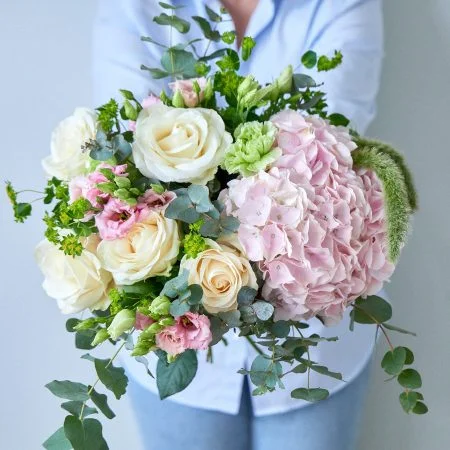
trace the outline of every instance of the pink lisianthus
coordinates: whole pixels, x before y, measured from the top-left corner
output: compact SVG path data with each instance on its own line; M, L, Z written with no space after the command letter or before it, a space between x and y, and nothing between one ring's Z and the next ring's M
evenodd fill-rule
M186 348L197 350L206 350L208 347L212 339L212 334L210 328L210 319L205 315L201 315L196 313L188 312L183 316L179 317L177 320L177 326L183 330Z
M158 211L160 210L164 210L168 205L176 196L175 192L170 191L166 191L161 194L159 194L152 189L148 189L139 199L139 203L147 206L149 209Z
M148 108L153 105L162 103L160 98L152 94L142 100L141 105L144 109ZM131 120L128 122L129 130L135 132L136 130L136 122Z
M230 181L227 189L219 195L227 214L237 217L240 222L238 236L250 260L257 261L264 280L263 297L273 302L275 309L275 320L304 320L318 315L328 324L339 321L346 307L355 299L376 293L393 272L394 266L388 259L387 254L384 203L381 184L375 174L365 170L353 171L351 153L356 148L346 128L332 126L321 118L305 117L296 111L286 110L273 117L272 122L278 127L277 144L283 153L267 173L261 172L254 176Z
M156 322L150 317L138 311L136 314L135 325L135 329L138 330L144 330L154 323Z
M109 169L117 176L126 176L127 165L126 164L115 166L103 163L96 167L95 171L85 176L78 176L72 179L69 184L69 190L70 202L73 202L81 197L86 198L91 204L95 208L99 209L107 202L111 195L105 193L98 189L97 184L109 181L98 169Z
M169 87L175 94L178 90L183 98L184 102L187 107L197 107L198 103L202 101L204 97L204 91L206 87L207 82L206 78L202 77L200 78L196 78L184 80L178 80L169 84ZM200 88L200 92L198 96L194 89L194 83L196 80Z
M156 335L156 345L162 350L166 351L170 355L175 355L179 354L183 352L187 349L184 330L178 323L165 328Z
M110 198L104 207L102 212L95 217L95 222L98 229L101 239L108 240L120 239L127 234L135 223L143 220L148 215L149 209L144 205L132 206L116 198Z

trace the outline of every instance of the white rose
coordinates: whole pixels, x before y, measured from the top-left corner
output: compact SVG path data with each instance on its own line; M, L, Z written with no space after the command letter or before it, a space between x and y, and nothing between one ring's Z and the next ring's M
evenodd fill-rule
M136 123L135 141L133 145L133 155L137 168L147 177L156 178L162 181L188 182L198 184L205 184L214 177L228 147L232 142L232 136L225 130L225 126L221 117L213 110L201 108L187 109L174 108L163 105L154 105L141 111Z
M218 313L237 309L237 297L239 292L242 287L247 286L256 289L258 288L256 277L247 258L239 254L236 248L207 239L206 242L210 248L198 254L196 258L187 258L186 256L182 259L180 270L187 269L189 272L188 284L199 284L203 290L202 304L209 313Z
M107 295L107 291L113 276L102 268L99 260L96 255L96 250L99 240L93 236L85 240L85 248L80 256L73 257L65 254L58 247L46 240L40 242L35 251L35 256L38 265L45 277L43 287L48 296L56 299L62 314L70 314L79 312L89 308L93 310L106 309L110 302Z
M77 108L73 115L63 120L52 133L51 144L51 154L42 161L43 168L50 177L54 176L62 180L67 181L85 172L88 165L89 157L89 152L82 149L82 146L91 139L95 139L97 126L97 116L95 111L85 108Z
M130 285L150 277L159 276L168 276L179 252L180 240L178 226L175 220L165 218L162 213L152 211L146 219L142 222L135 223L125 237L113 240L103 240L98 246L98 255L103 267L112 273L115 281L118 285Z

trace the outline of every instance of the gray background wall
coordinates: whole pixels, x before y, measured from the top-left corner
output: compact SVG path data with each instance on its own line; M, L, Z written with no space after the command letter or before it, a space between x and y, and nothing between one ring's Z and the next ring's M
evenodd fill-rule
M417 331L420 337L413 342L398 336L395 341L413 346L424 380L424 391L431 412L425 417L405 416L394 399L399 394L395 384L385 384L381 370L375 370L362 431L360 450L438 450L450 447L450 348L449 344L450 304L449 269L450 239L449 235L450 153L449 137L450 73L450 3L446 0L391 0L385 2L386 36L386 56L378 117L369 134L393 142L407 153L421 196L421 209L414 221L414 231L388 290L394 303L397 324ZM0 180L12 179L17 186L40 187L42 183L40 159L48 153L49 134L59 120L69 114L76 105L90 105L90 29L95 7L93 0L64 1L50 0L17 0L13 2L2 1L0 7L0 95L1 151ZM64 332L64 321L52 300L46 298L40 287L41 279L32 257L32 249L41 237L43 228L37 214L25 225L14 225L2 191L0 197L0 284L1 288L0 329L2 352L0 374L2 405L0 416L0 448L7 450L35 449L61 422L63 415L58 409L58 403L43 386L52 379L70 378L88 382L93 378L89 362L78 359L79 353L73 350L72 337ZM141 449L127 399L113 404L118 417L104 426L112 449ZM384 346L378 351L377 366Z

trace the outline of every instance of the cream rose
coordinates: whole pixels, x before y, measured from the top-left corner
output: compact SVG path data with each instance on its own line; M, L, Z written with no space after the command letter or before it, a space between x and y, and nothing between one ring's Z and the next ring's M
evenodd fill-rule
M174 108L163 105L154 105L141 111L136 123L135 141L133 145L133 155L137 168L147 177L156 178L162 181L188 182L198 184L205 184L214 177L228 147L232 142L232 137L225 129L224 122L214 110L199 108L190 109Z
M89 152L83 151L82 146L91 139L95 139L97 126L97 116L95 111L85 108L77 108L73 115L63 120L53 132L51 140L51 154L42 161L43 168L49 177L54 176L62 180L68 181L74 177L85 172L89 159Z
M256 277L247 258L239 254L234 246L230 247L225 244L218 244L217 242L207 239L206 242L210 248L202 252L195 258L191 258L184 257L181 262L181 266L180 270L187 269L189 272L189 284L199 284L203 290L203 296L202 303L206 310L211 313L218 313L237 309L237 297L241 287L248 286L257 289L258 287Z
M58 247L46 240L40 242L35 251L35 256L38 265L45 277L43 287L48 296L55 298L60 309L63 314L70 314L79 312L89 308L93 310L106 309L110 302L107 295L107 291L112 281L112 275L102 268L99 260L96 255L97 246L99 241L97 237L93 236L85 240L85 247L81 255L74 257L64 254Z
M180 240L178 226L175 220L165 218L163 213L152 211L146 219L142 222L135 223L125 237L113 240L104 240L99 244L98 251L99 258L104 268L112 273L115 282L119 285L130 285L150 277L159 276L167 276L177 258L180 246Z

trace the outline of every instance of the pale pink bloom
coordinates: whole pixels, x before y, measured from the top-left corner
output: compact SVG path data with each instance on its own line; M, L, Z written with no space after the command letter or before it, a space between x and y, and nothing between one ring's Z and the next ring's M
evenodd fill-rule
M382 187L376 175L366 170L353 171L351 153L356 148L346 128L332 126L324 119L304 116L292 110L286 110L273 117L272 121L278 128L277 145L282 149L282 155L267 172L229 182L228 187L219 196L225 207L225 212L239 219L238 237L249 259L258 263L264 280L262 295L266 299L272 301L275 307L275 320L304 320L319 315L327 325L339 321L346 307L355 299L376 293L393 272L394 266L387 256L385 214Z
M185 344L185 333L183 328L178 325L180 324L176 324L165 328L160 332L156 336L156 345L162 350L166 351L170 355L176 355L184 352L187 348Z
M187 107L196 107L200 101L202 101L204 97L204 90L206 86L207 82L206 78L202 77L200 78L196 78L184 80L178 80L169 84L169 88L174 92L179 91L183 98L184 102ZM194 81L198 81L197 82L200 88L200 92L198 96L194 89Z
M205 315L189 312L177 319L177 326L183 330L185 343L186 348L197 350L203 350L207 349L212 340L212 334L210 328L210 319Z
M156 322L150 317L146 315L139 312L139 311L136 313L135 328L137 330L144 330L154 323Z
M139 199L139 203L144 204L150 209L159 211L160 210L164 210L168 205L176 196L175 192L170 191L166 191L161 194L157 193L151 189L148 189Z
M95 217L95 222L98 229L101 239L108 240L118 239L124 237L130 230L135 223L140 221L142 215L148 213L144 209L140 210L136 207L131 206L127 203L115 198L110 198L104 207L103 211Z

